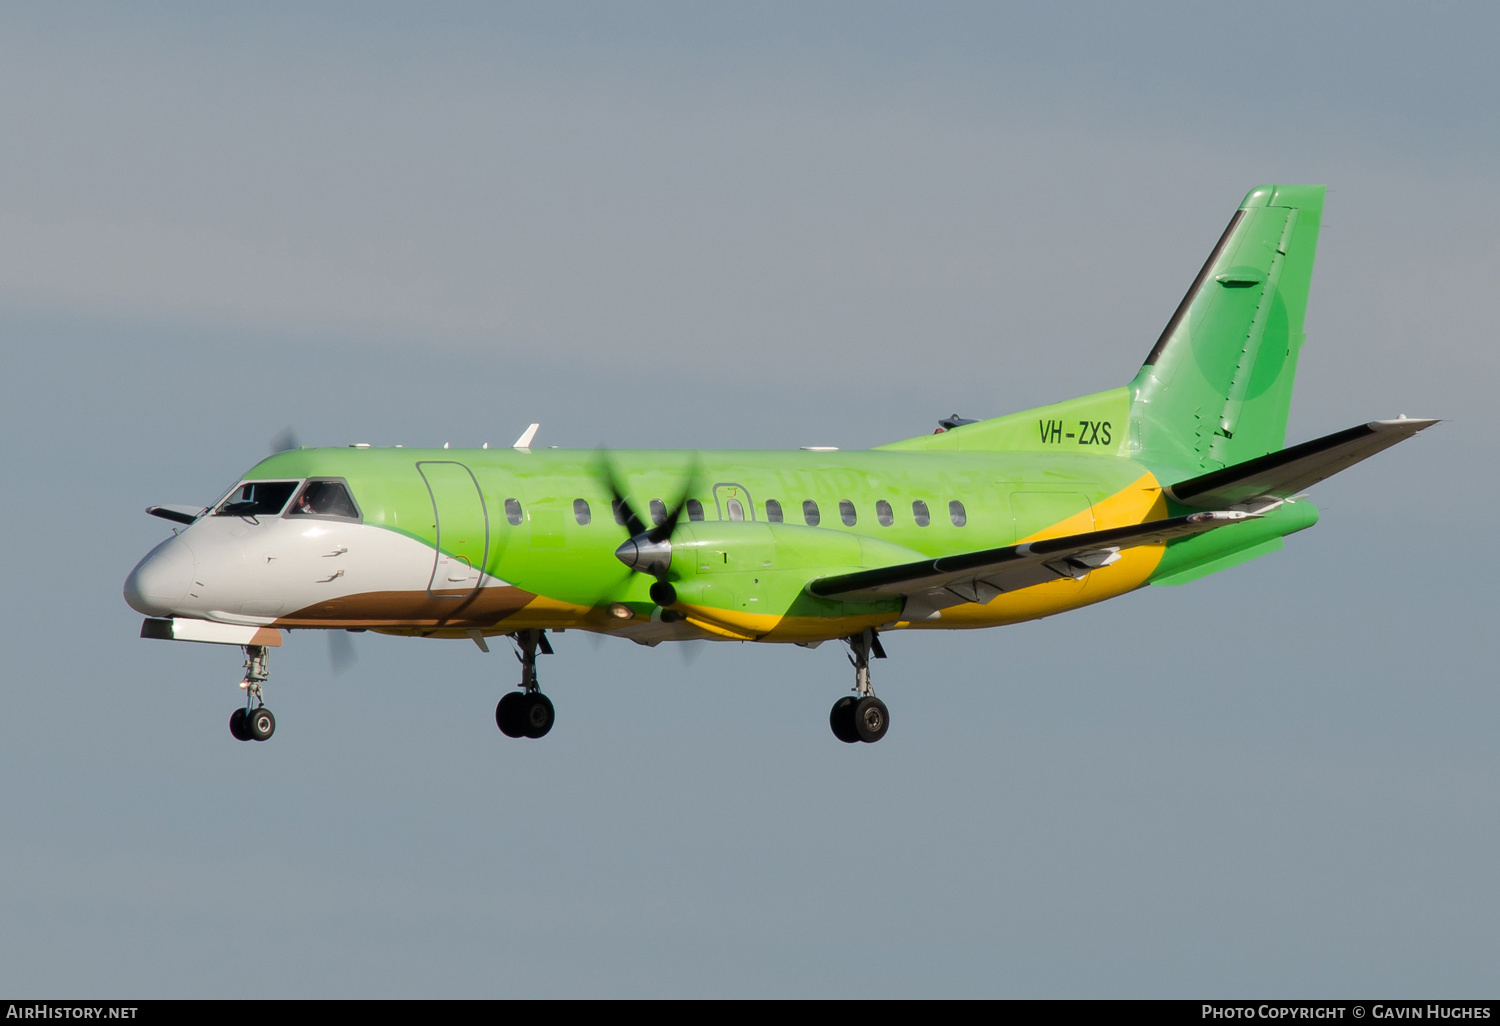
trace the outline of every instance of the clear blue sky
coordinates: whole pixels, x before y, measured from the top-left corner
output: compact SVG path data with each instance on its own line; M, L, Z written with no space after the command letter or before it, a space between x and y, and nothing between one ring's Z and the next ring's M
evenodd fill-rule
M4 715L0 722L0 991L67 995L482 996L1285 996L1494 994L1500 981L1500 798L1493 549L1482 528L1497 504L1495 282L1500 280L1500 69L1491 52L1500 18L1489 5L1261 5L1254 8L857 4L271 7L6 5L0 12L0 421L4 441ZM502 647L358 636L359 664L335 678L320 638L297 635L273 657L274 742L246 747L227 735L240 672L235 650L143 641L119 585L165 528L140 509L218 495L290 423L309 444L507 444L534 420L546 445L867 446L930 430L940 415L989 416L1123 383L1133 374L1243 193L1269 181L1327 182L1330 191L1289 440L1401 413L1448 422L1316 489L1323 522L1272 556L1182 588L1156 588L1062 618L990 632L889 638L876 681L894 722L882 744L851 749L830 738L825 716L851 674L839 650L707 645L693 656L564 634L540 667L559 722L544 744L506 742L490 717L518 669Z

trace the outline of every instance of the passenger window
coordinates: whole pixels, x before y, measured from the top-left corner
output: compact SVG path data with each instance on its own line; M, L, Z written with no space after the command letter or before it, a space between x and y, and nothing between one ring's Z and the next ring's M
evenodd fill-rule
M889 502L883 499L877 501L876 505L877 519L881 526L885 527L889 527L893 525L893 511Z
M697 499L688 499L686 503L686 509L690 521L696 521L700 522L704 520L704 513L702 503Z
M766 515L769 522L779 523L783 522L783 513L781 505L778 500L771 499L766 501Z
M955 527L962 527L966 525L966 513L965 508L962 502L957 500L952 500L949 504L950 519Z
M507 498L504 502L506 517L507 521L513 526L520 526L523 520L522 507L518 500L514 498Z
M729 521L742 522L745 518L744 509L742 503L736 498L729 498L726 504L726 509Z
M628 522L628 515L626 503L620 499L614 499L611 503L614 518L616 523L621 526L627 526Z
M848 500L840 500L839 505L841 519L844 525L852 527L856 524L857 519L855 507L852 501Z
M649 511L651 519L656 526L661 526L666 522L667 512L664 502L659 499L651 499L649 503Z
M922 500L914 500L912 506L914 520L917 526L922 527L927 527L930 523L930 514L927 504Z
M245 482L226 498L214 512L215 516L275 516L283 510L299 483L295 481L275 482Z
M576 521L581 526L585 526L591 523L591 511L588 502L584 499L578 498L573 501L573 509Z
M808 526L818 526L820 522L820 514L816 501L808 499L803 501L802 505L804 518Z

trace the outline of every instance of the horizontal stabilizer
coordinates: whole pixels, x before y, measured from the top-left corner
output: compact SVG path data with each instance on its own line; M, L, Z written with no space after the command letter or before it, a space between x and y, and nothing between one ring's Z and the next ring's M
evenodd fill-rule
M986 603L1000 594L1063 578L1079 579L1090 571L1117 561L1120 548L1161 544L1252 518L1253 513L1212 511L993 549L856 572L814 580L806 589L815 596L858 602L904 597L908 600L903 615L907 619L928 619L940 609L966 602Z
M1168 495L1182 505L1211 509L1223 509L1286 499L1331 476L1407 438L1438 421L1431 419L1400 419L1367 423L1177 483L1165 490Z

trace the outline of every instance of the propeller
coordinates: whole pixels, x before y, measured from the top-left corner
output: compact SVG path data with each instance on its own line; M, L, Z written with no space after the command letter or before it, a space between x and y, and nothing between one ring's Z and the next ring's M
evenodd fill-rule
M685 668L691 668L706 647L709 642L701 640L677 642L677 648Z
M289 425L270 440L270 450L272 455L285 451L297 449L301 446L299 435L293 426Z
M352 640L345 630L336 629L327 631L330 665L334 676L340 675L346 671L356 662L358 657Z
M615 551L616 557L633 573L644 573L657 578L650 589L650 596L659 606L668 607L676 602L676 592L667 579L670 568L672 552L671 537L684 511L700 471L698 459L694 456L681 496L670 509L654 499L650 509L652 526L648 527L646 523L630 505L619 477L606 451L600 450L600 471L611 493L611 508L616 522L625 528L629 536Z

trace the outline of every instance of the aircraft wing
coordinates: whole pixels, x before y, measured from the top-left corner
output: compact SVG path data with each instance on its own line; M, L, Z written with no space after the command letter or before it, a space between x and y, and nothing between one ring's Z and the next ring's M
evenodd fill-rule
M1431 419L1401 419L1370 422L1171 485L1165 492L1181 505L1211 509L1224 509L1247 504L1286 499L1319 482L1407 438L1438 421Z
M988 602L999 594L1063 578L1079 579L1091 570L1117 561L1120 549L1162 543L1253 518L1256 514L1239 511L1208 511L1115 528L826 577L812 581L806 589L815 596L852 601L871 601L899 596L908 599L902 616L908 619L924 619L949 606L967 602Z

